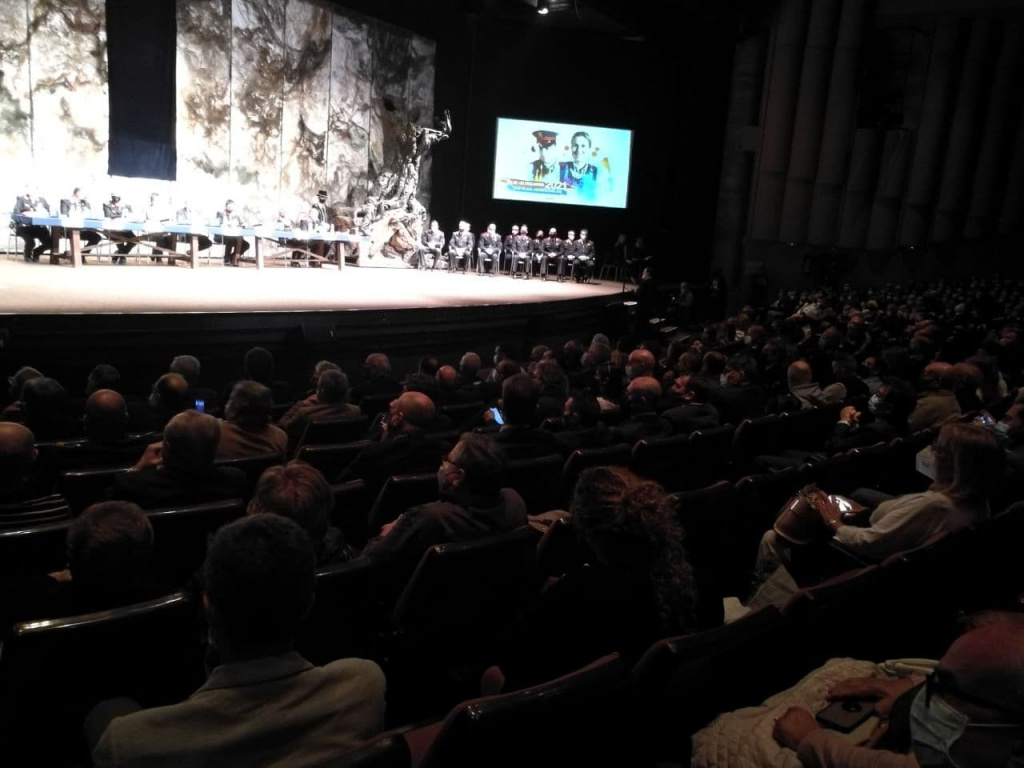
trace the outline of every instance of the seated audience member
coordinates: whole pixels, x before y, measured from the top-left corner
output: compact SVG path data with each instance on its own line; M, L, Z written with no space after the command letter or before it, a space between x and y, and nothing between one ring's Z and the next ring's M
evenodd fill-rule
M31 379L44 376L41 372L34 368L27 366L23 366L16 371L14 375L9 377L8 401L0 415L0 421L10 421L20 423L24 423L24 408L22 400L22 392L25 383Z
M441 461L438 470L439 500L410 508L394 522L386 524L362 552L362 556L390 566L389 586L392 593L397 594L409 579L427 548L437 544L469 541L516 529L527 523L526 503L515 490L503 487L507 462L501 449L489 435L466 433Z
M459 373L459 388L465 391L473 391L478 389L481 380L480 375L482 361L479 355L474 352L466 352L460 360Z
M832 371L835 378L835 383L824 388L825 393L838 395L838 390L840 386L846 391L842 401L847 405L853 405L861 409L865 408L867 401L871 394L867 384L858 375L858 364L856 358L846 352L840 352L835 355L831 365Z
M322 667L313 666L293 650L296 631L312 604L316 579L314 553L308 537L295 522L276 515L249 515L218 530L211 542L205 563L203 605L209 630L211 669L206 684L184 702L144 710L128 699L102 701L88 716L85 726L95 766L271 765L314 766L333 760L377 733L383 725L385 680L381 669L372 661L351 658L335 661Z
M200 377L201 369L200 361L192 355L179 355L173 358L168 369L168 373L175 373L181 375L188 382L190 394L195 405L201 400L203 404L203 412L217 415L220 413L221 401L218 393L210 387L202 386Z
M447 450L446 445L431 438L427 430L435 423L435 408L431 399L421 392L404 392L390 403L388 413L383 423L380 439L367 445L360 452L338 478L339 483L362 478L372 499L377 494L390 476L434 471Z
M809 768L875 766L879 768L917 768L921 766L957 766L961 768L991 768L1015 765L1019 762L1024 733L1024 624L1012 614L1008 619L991 621L969 629L954 641L926 678L915 676L905 678L863 677L838 681L829 689L828 700L875 699L874 712L886 723L887 731L881 748L863 747L837 731L823 728L807 708L791 706L776 717L772 736L782 745L796 751L800 764ZM910 747L896 746L903 739Z
M656 484L620 467L591 467L580 474L569 509L572 527L586 554L586 563L558 578L545 589L520 626L507 638L506 649L499 653L498 667L485 674L485 687L514 690L571 672L606 654L617 652L632 664L658 639L691 630L696 599L692 570L685 557L682 532L675 513L673 499Z
M343 373L341 366L329 360L320 360L315 365L310 379L311 389L307 391L299 402L310 404L314 404L318 402L316 395L320 376L327 370L335 370Z
M119 475L107 492L107 499L134 501L145 509L154 509L176 505L201 503L245 497L247 485L246 475L240 468L216 466L214 462L221 431L220 422L214 417L191 409L175 415L165 426L162 442L150 444L134 467L127 472Z
M284 405L292 403L294 399L289 382L277 379L276 374L275 360L272 352L263 347L256 346L248 349L243 358L243 372L239 380L251 380L259 382L270 389L274 405ZM226 403L237 380L226 386L218 399L221 403Z
M601 419L601 410L597 398L592 391L584 390L574 390L565 402L560 428L554 434L554 442L559 452L566 458L576 450L609 446L612 442L611 430Z
M879 442L891 442L894 438L908 435L907 418L916 405L916 394L912 386L903 380L887 377L868 401L866 414L851 405L843 406L831 437L826 444L826 453L832 454L845 452L854 448L871 446Z
M671 425L673 434L689 434L695 431L719 426L719 416L717 408L709 402L711 394L710 389L701 378L693 375L683 375L676 378L672 386L672 393L681 399L681 403L662 412L660 417Z
M227 459L276 454L285 462L288 446L288 437L282 429L270 423L272 402L271 393L267 387L255 381L243 380L236 384L226 405L217 452L217 459Z
M37 441L51 441L76 437L79 433L77 425L73 425L67 414L67 400L65 388L57 380L44 376L31 378L22 388L21 399L23 407L24 424L32 431Z
M139 506L131 502L107 501L91 505L71 523L66 537L67 569L47 574L33 574L11 591L12 599L4 609L4 624L35 619L51 619L100 611L153 599L173 591L169 585L160 585L150 581L149 568L153 552L153 531L148 518Z
M448 405L456 405L478 401L480 397L479 389L474 387L466 389L460 386L459 373L453 366L445 365L439 368L435 377L438 385L438 398L437 402L440 407Z
M403 392L417 392L427 395L435 406L435 411L433 421L423 426L427 432L444 432L452 429L452 422L450 417L438 412L439 386L435 375L431 375L424 372L415 372L408 375L403 383ZM378 422L379 428L383 428L386 418L380 418ZM372 440L377 437L371 430L370 436Z
M559 453L552 433L538 428L538 406L541 389L537 382L526 373L516 373L502 381L500 408L504 423L493 437L505 455L507 460L512 461Z
M183 376L173 373L165 373L159 377L152 387L150 395L145 402L131 403L129 407L129 426L132 432L160 432L173 416L194 406L187 380Z
M922 388L916 407L908 419L908 425L911 432L917 432L958 418L961 414L960 406L953 391L956 381L952 364L941 362L933 362L926 365L921 376Z
M317 384L316 401L311 403L311 398L296 403L279 419L277 425L288 434L288 456L293 455L299 444L307 425L312 421L317 421L360 417L361 413L358 407L349 402L349 383L347 375L338 370L326 370L318 377Z
M954 391L962 414L976 413L984 409L984 404L978 394L983 381L983 374L977 366L967 362L960 362L953 365L953 373L956 381Z
M68 399L67 412L72 419L81 419L86 399L95 392L101 390L110 390L121 393L121 376L117 368L111 365L103 364L98 364L91 369L88 375L83 398Z
M535 368L534 378L539 382L541 389L538 405L538 418L542 421L548 418L556 418L561 416L568 393L569 385L568 379L562 367L555 360L539 361Z
M806 410L821 406L842 403L846 398L847 392L842 384L836 383L822 389L814 379L813 372L810 364L804 360L797 360L790 364L787 371L787 381L790 394L800 402L800 409Z
M15 505L50 496L50 489L37 477L37 452L33 433L26 426L12 422L0 422L0 505Z
M642 376L631 379L626 390L626 419L612 429L613 442L633 444L642 439L668 436L672 431L672 425L658 414L656 409L661 399L662 392L660 382L652 376Z
M952 423L943 426L934 443L935 479L927 491L894 497L875 491L855 491L851 498L870 507L866 527L853 525L841 515L825 521L833 533L836 541L857 556L872 561L880 561L892 554L921 546L939 534L956 531L988 519L991 513L989 502L1002 477L1004 459L993 430L970 424ZM755 569L755 579L767 579L780 565L785 566L791 559L791 543L772 530L763 535Z
M355 552L345 541L340 530L329 525L329 517L334 505L334 496L330 486L320 471L305 462L293 460L285 464L268 468L261 475L246 511L249 515L265 513L277 514L295 521L309 535L314 547L317 566L346 562L354 557Z
M763 390L758 381L758 363L752 356L741 353L731 357L726 361L722 376L723 381L713 395L712 403L718 409L722 423L730 423L738 425L745 419L758 417L765 413L766 398Z
M96 467L109 467L133 464L139 459L146 445L139 437L127 431L129 417L126 402L118 392L106 388L91 392L85 403L82 419L82 428L85 440L71 449L48 452L49 470L58 471Z
M386 354L377 352L368 355L363 364L366 379L352 388L351 401L358 404L366 395L397 395L401 390L401 383L393 377L391 362Z

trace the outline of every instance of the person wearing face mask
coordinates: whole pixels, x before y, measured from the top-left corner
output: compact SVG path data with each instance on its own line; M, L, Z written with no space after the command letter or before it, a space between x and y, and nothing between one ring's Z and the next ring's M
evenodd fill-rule
M759 382L757 361L751 354L739 353L729 357L720 378L720 386L713 395L711 403L718 409L722 423L738 424L747 418L753 418L765 414L766 398L764 391Z
M941 534L953 532L988 519L991 513L990 502L1003 480L1003 453L999 448L993 429L971 424L951 423L943 426L934 443L935 471L934 481L927 491L894 497L872 489L857 489L849 496L868 509L851 517L840 515L824 521L833 533L834 541L856 557L867 561L880 562L890 555L920 546ZM756 587L771 578L779 568L792 564L794 543L773 530L769 530L762 537L754 569Z
M881 442L889 442L895 438L908 435L907 418L916 405L916 394L910 383L900 379L887 377L868 401L866 414L852 406L845 406L840 412L840 417L826 446L826 453L833 454L845 452L854 448L865 447Z
M1015 615L974 626L956 639L922 683L918 678L890 679L870 677L840 681L830 690L829 699L866 698L875 700L875 712L889 723L888 747L896 734L903 734L910 747L901 752L858 746L835 731L822 728L808 709L792 706L776 719L772 735L780 744L796 751L800 763L807 768L1004 768L1024 762L1024 623Z

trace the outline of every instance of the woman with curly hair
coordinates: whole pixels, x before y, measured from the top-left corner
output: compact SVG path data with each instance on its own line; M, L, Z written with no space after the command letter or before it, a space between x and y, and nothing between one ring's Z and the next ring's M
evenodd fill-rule
M500 655L499 666L485 674L484 691L511 690L558 677L611 652L619 652L629 664L636 661L654 641L692 629L696 596L691 568L685 559L682 530L676 518L674 499L657 484L620 467L591 467L580 473L570 507L571 523L581 548L583 565L568 572L547 586Z

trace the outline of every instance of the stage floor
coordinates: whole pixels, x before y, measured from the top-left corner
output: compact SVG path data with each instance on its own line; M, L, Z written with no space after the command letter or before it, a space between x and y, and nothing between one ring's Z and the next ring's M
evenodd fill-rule
M202 263L198 269L149 263L148 257L136 265L132 254L127 266L87 265L79 269L42 263L27 263L14 254L0 260L0 315L66 315L183 313L300 312L510 305L562 301L619 295L624 288L618 283L596 281L589 284L559 283L552 278L513 279L503 273L493 277L468 274L395 269L347 267L341 272L330 266L321 269L276 267L259 270L250 265L234 268L215 263Z

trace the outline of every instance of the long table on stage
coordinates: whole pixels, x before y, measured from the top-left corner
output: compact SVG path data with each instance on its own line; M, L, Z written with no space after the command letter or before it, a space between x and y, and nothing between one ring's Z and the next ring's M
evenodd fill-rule
M255 241L255 263L258 270L265 267L265 248L260 244L272 242L279 247L294 251L298 250L321 262L331 263L316 251L308 250L312 243L370 243L370 237L344 232L319 232L300 230L279 230L270 225L244 228L121 219L81 218L13 214L16 223L51 227L51 263L58 263L61 254L60 241L63 232L70 244L69 256L72 268L83 266L81 235L82 230L95 230L103 232L108 239L116 243L129 242L137 245L145 243L152 248L154 254L188 262L192 269L198 268L199 236L253 237ZM155 245L153 240L163 235L189 238L189 253L185 254ZM337 265L340 272L344 269L344 254L337 253ZM299 247L296 242L306 243L306 248ZM124 236L124 232L133 232L133 237Z

